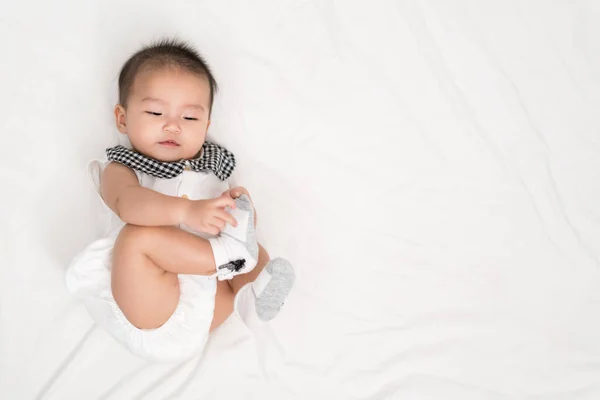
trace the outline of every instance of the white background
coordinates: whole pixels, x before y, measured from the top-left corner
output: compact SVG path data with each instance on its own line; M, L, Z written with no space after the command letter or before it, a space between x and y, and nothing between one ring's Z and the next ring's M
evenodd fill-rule
M134 398L233 399L600 399L600 45L600 3L596 1L489 0L301 1L63 1L6 1L0 9L0 186L0 392L5 399L130 399ZM129 55L152 40L174 35L192 42L209 60L221 89L217 96L210 138L234 151L239 161L238 182L250 189L258 209L260 234L272 257L283 256L294 262L298 275L296 288L272 327L276 338L267 343L255 341L233 318L211 338L204 358L179 365L149 364L130 355L93 323L82 306L64 289L64 272L72 257L99 234L94 217L99 205L86 175L86 163L119 141L112 119L119 68Z

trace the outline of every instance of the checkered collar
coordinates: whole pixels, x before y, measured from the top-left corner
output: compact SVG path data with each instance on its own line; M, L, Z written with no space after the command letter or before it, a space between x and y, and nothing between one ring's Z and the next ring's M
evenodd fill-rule
M233 154L224 148L211 142L205 142L202 147L201 156L195 159L187 160L183 159L178 161L168 162L159 161L145 156L133 150L130 150L120 145L107 149L106 152L109 160L117 162L137 171L151 175L158 178L168 179L173 178L181 174L187 167L196 172L208 170L212 170L217 177L223 181L229 177L235 168L235 158Z

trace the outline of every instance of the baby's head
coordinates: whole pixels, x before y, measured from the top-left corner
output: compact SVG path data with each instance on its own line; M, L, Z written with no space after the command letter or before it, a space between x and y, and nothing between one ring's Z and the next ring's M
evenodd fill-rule
M116 126L120 133L127 134L134 149L145 155L161 161L173 161L193 158L199 153L205 140L207 129L209 125L214 93L218 88L207 64L191 46L175 40L164 40L144 48L131 56L122 68L119 78L119 103L115 107Z

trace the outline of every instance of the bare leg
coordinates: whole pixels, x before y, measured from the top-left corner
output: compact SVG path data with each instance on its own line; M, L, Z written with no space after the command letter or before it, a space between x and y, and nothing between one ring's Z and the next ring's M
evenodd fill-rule
M115 262L127 261L127 264L136 263L145 258L149 259L163 270L169 272L176 273L202 275L210 275L216 272L216 268L211 246L207 240L175 227L144 227L132 225L126 225L121 231L115 245Z
M178 273L188 274L209 275L215 272L215 265L211 247L207 240L175 227L144 227L127 225L122 230L117 240L113 253L112 280L112 289L115 300L125 316L133 325L141 329L151 329L159 327L167 321L176 309L180 296ZM239 275L228 281L217 281L217 289L214 314L210 329L211 331L223 323L233 311L233 302L236 294L242 286L255 280L270 259L265 249L259 245L259 254L257 266L249 273Z
M175 227L143 227L127 225L121 230L114 247L111 283L113 295L117 304L127 319L135 326L141 329L157 328L166 322L174 312L179 302L179 286L177 273L205 275L209 275L215 272L215 265L211 247L207 240Z

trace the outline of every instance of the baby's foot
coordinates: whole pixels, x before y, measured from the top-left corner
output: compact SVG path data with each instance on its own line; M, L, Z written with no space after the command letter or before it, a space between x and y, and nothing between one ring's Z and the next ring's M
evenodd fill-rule
M240 274L250 272L256 265L258 257L258 244L256 240L254 221L254 208L248 196L243 195L235 200L236 204L236 210L228 210L236 219L239 225L235 228L228 224L219 237L209 239L213 250L217 267L217 275L220 280L230 279L234 276Z
M268 321L272 319L279 313L280 309L291 290L295 281L295 273L293 267L287 260L280 258L276 258L268 263L252 285L253 290L256 297L256 311L259 318L263 321Z
M261 272L255 281L244 286L240 290L235 299L234 308L236 312L249 328L253 328L273 319L279 312L283 304L290 292L295 280L295 273L291 264L286 260L278 258L269 262Z

